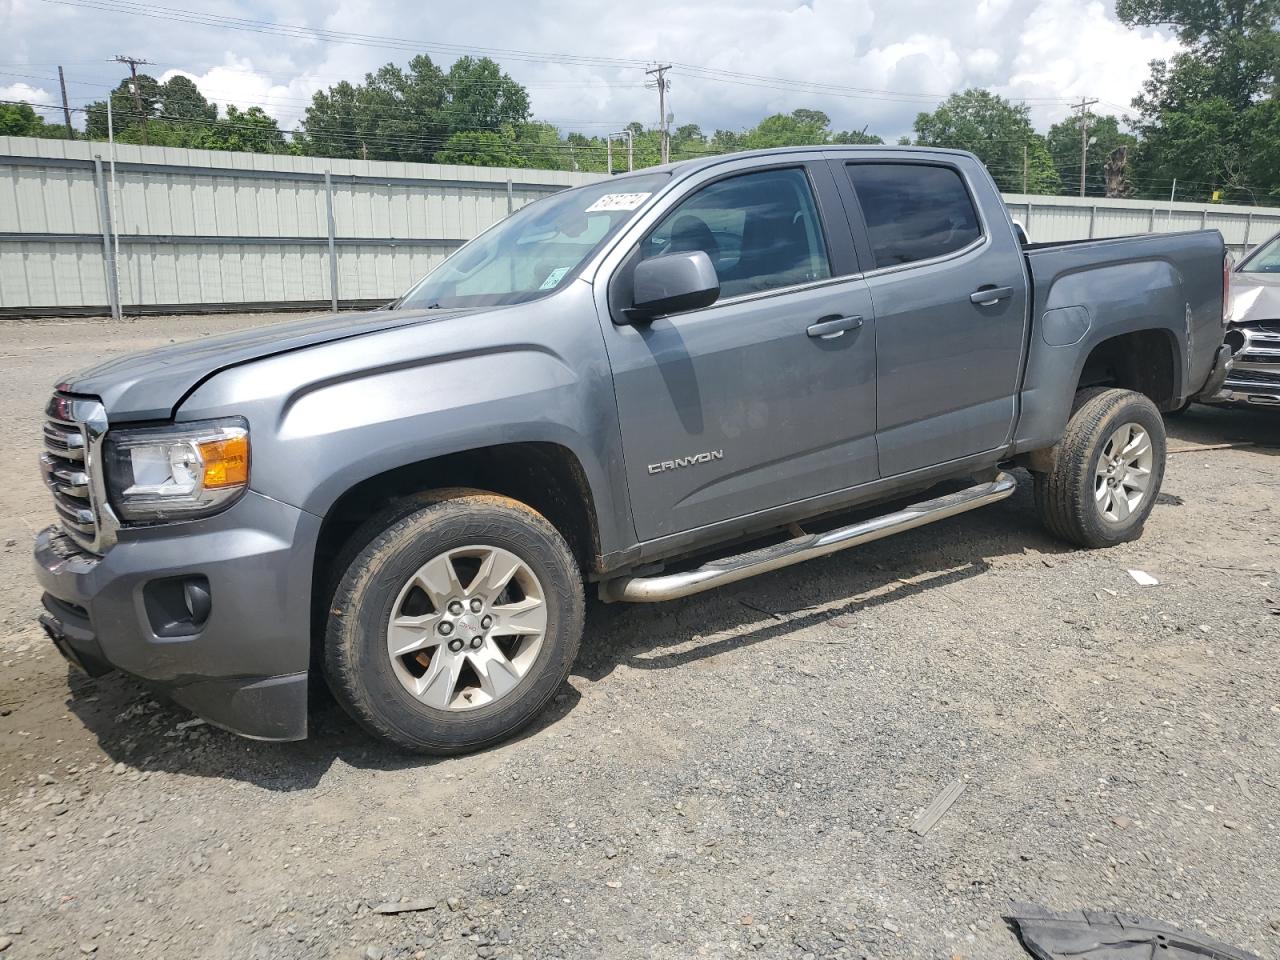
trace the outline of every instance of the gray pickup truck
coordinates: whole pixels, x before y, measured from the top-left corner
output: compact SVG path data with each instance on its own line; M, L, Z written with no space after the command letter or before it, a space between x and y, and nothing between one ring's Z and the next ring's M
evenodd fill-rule
M36 538L46 631L67 658L92 673L116 669L149 681L210 722L250 737L286 741L307 735L308 681L323 675L340 704L367 730L408 750L447 753L479 748L513 734L540 712L570 671L582 636L587 584L606 602L673 599L932 522L1012 495L1012 464L1032 471L1038 513L1055 536L1092 548L1139 537L1161 484L1166 446L1161 412L1218 389L1226 373L1224 243L1216 231L1023 246L985 169L970 153L900 147L776 150L687 161L566 191L524 208L459 249L399 301L375 312L329 316L112 359L60 382L48 406L42 466L60 521Z

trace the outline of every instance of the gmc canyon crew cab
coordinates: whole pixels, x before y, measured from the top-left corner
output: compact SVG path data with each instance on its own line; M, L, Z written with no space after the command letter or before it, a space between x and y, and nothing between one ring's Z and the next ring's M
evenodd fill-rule
M1039 514L1055 536L1091 548L1139 537L1161 484L1166 447L1161 412L1218 389L1226 373L1224 243L1216 231L1022 246L994 183L968 152L886 147L776 150L680 162L562 192L522 209L460 248L400 300L379 311L323 317L116 358L59 382L48 406L42 464L58 517L34 545L47 633L66 657L94 674L114 668L151 682L206 720L249 737L286 741L306 736L308 680L322 675L343 707L368 730L408 750L456 753L510 736L538 714L568 674L580 643L588 584L607 602L678 598L1002 500L1016 489L1011 464L1031 471Z

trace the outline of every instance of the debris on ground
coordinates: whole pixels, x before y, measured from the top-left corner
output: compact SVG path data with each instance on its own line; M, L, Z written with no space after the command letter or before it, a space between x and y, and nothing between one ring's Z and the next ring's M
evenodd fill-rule
M385 915L419 912L436 909L438 901L430 900L408 900L396 902L384 902L372 908L374 913Z
M1142 570L1130 569L1128 572L1135 582L1142 586L1151 586L1160 585L1158 579Z
M1022 944L1036 960L1136 960L1143 957L1159 957L1163 960L1259 960L1258 956L1202 936L1183 932L1160 921L1107 912L1084 911L1059 914L1033 904L1014 904L1004 917L1014 928Z
M962 793L965 785L963 780L957 779L951 783L921 812L909 829L921 836L926 835L941 819Z

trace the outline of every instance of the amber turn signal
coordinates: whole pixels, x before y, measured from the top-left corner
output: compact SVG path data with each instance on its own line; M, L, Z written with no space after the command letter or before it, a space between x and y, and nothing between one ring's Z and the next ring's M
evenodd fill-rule
M201 442L198 447L204 466L203 485L205 489L221 489L247 485L249 473L249 443L247 434L225 439Z

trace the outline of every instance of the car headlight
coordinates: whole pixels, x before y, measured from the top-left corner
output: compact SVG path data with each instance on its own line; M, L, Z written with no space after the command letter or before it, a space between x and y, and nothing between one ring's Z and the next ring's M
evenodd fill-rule
M168 427L110 430L105 445L106 483L110 501L122 520L138 522L189 519L206 516L225 508L247 489L250 464L248 426L244 419L233 419L175 424Z

